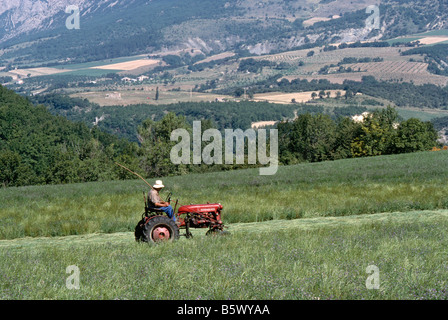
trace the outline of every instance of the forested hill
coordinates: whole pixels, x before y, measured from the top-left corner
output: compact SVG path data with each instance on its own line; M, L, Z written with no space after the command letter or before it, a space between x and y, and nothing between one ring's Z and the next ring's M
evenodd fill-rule
M0 85L0 183L4 186L15 186L35 184L62 183L92 181L115 178L119 176L120 172L114 165L113 160L120 160L133 153L133 145L95 128L90 130L85 124L71 122L64 117L51 115L44 106L33 106L28 100L5 88Z

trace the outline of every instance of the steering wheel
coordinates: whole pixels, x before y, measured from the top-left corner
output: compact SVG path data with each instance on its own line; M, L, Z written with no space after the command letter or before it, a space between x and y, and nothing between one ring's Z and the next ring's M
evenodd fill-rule
M167 197L165 202L170 202L171 200L172 192L170 192Z

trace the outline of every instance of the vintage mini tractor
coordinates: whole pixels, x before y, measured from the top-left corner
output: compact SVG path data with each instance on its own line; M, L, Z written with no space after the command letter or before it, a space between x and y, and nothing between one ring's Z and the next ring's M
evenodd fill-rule
M226 234L229 232L223 231L225 227L221 218L221 212L224 208L220 203L194 204L180 206L176 214L178 200L175 201L174 212L176 219L176 223L170 218L160 209L148 206L148 202L144 193L145 210L140 220L135 229L135 237L136 241L149 242L170 241L177 240L181 236L180 230L185 230L185 234L181 235L189 238L193 237L190 228L209 228L205 235L222 234ZM171 202L171 192L167 197L166 202Z

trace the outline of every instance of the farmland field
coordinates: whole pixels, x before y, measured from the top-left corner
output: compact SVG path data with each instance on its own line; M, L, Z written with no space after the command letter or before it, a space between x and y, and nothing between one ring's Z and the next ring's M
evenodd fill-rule
M86 98L91 102L99 104L101 106L130 105L139 104L150 104L154 105L163 104L170 104L180 102L186 102L191 101L195 102L206 101L213 101L218 98L225 98L232 99L232 97L210 93L206 93L183 91L170 91L165 88L159 90L159 99L155 101L156 86L142 86L143 90L120 90L114 91L115 95L120 94L120 98L110 98L111 91L82 92L71 94L72 97Z
M256 170L248 170L164 178L165 185L184 203L222 202L224 209L224 220L232 235L225 237L205 237L205 230L194 230L194 238L153 246L135 243L132 231L142 212L141 191L146 189L141 181L100 182L59 186L40 186L0 189L1 238L0 243L0 299L396 299L447 299L447 252L448 202L447 198L448 152L440 151L299 165L279 168L277 175L270 177L259 176ZM80 271L80 290L66 289L66 267L76 265ZM366 289L367 266L377 266L380 276L379 290Z
M115 58L106 60L82 63L74 64L68 64L58 65L54 67L48 67L30 68L18 69L9 71L10 75L25 77L29 76L33 77L45 75L66 74L75 75L98 76L113 72L128 71L141 68L154 66L158 64L160 60L153 59L149 59L144 55L137 55L139 56L134 56Z
M307 102L313 99L312 96L313 93L317 93L314 90L309 92L287 93L275 92L269 93L255 94L252 100L257 101L268 101L271 103L275 103L286 104L291 103L293 98L298 103ZM345 90L327 90L324 92L330 92L330 97L334 98L338 91L343 95L345 94Z
M92 67L90 67L95 69L112 70L119 70L128 71L136 69L141 67L154 65L159 63L159 60L153 59L139 59L141 60L136 60L116 63Z
M422 61L422 57L418 56L401 56L400 52L402 48L391 47L377 48L364 48L352 48L340 49L332 51L322 51L318 48L286 52L258 57L257 59L267 60L279 63L286 63L291 66L290 70L284 73L284 77L289 80L298 78L310 80L317 79L326 79L334 83L341 83L345 80L349 80L360 81L363 76L373 76L378 80L392 80L404 82L412 82L416 84L432 83L438 85L446 85L448 82L448 77L432 74L427 71L428 64ZM382 58L383 62L374 62L350 64L343 64L346 68L350 67L356 72L345 72L337 73L333 72L339 67L332 67L330 74L318 74L319 70L325 66L336 65L344 59L344 58ZM309 51L315 51L314 55L308 56ZM299 61L303 62L304 66L299 66ZM409 61L412 57L415 61Z

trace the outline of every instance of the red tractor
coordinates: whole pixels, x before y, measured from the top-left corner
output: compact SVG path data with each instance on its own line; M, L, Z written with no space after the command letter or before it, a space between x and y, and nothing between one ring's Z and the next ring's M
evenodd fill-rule
M205 235L216 234L225 234L224 227L221 216L222 205L218 203L210 204L193 204L180 206L176 214L176 210L178 203L177 199L174 208L176 223L171 219L160 209L148 207L148 202L144 193L145 211L142 215L142 218L137 225L135 229L135 237L136 241L148 242L171 241L179 239L180 235L179 229L185 229L186 233L182 235L189 239L193 237L190 228L209 228ZM171 202L171 192L167 197L166 202Z

